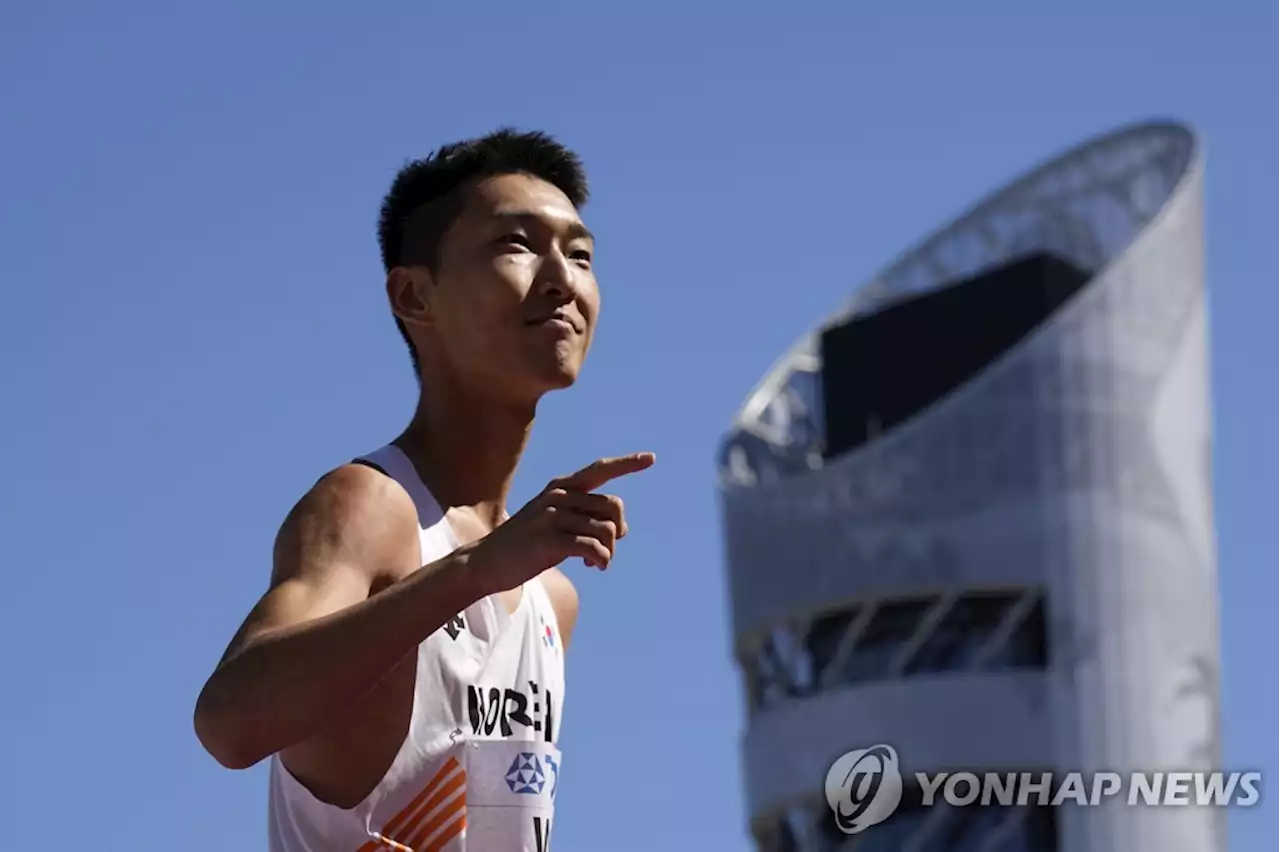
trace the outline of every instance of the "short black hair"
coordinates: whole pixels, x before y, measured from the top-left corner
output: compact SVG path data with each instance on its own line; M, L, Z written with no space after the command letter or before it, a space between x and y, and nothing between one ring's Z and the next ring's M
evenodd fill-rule
M487 135L444 145L426 157L408 162L397 174L381 205L378 227L380 254L386 272L401 265L424 265L436 271L440 240L463 208L466 187L492 176L517 173L527 174L558 187L578 209L590 198L586 176L579 156L542 131L521 132L505 126ZM415 374L421 373L418 358L402 321L395 316L395 323L409 348Z

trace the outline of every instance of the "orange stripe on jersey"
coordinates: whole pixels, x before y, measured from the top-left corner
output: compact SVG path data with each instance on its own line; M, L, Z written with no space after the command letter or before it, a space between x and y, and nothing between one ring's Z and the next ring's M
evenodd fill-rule
M403 808L387 821L377 836L360 847L358 852L416 852L413 842L420 842L422 837L449 820L461 814L463 828L465 824L465 792L466 774L455 757L450 757L418 794ZM454 823L449 823L446 832L450 839L462 831L461 826L454 830ZM426 816L447 800L443 809L428 821ZM416 835L412 843L409 838Z
M437 829L459 813L465 811L465 775L460 775L453 778L438 791L418 813L413 820L398 833L403 842L411 848L415 849ZM439 806L439 811L429 818L427 816ZM453 797L454 792L459 794Z
M464 808L454 821L446 826L428 846L423 847L422 852L441 852L446 844L461 834L466 827L466 813Z
M414 850L395 841L383 837L380 841L370 841L360 848L360 852L366 852L366 850L391 850L391 852L414 852Z

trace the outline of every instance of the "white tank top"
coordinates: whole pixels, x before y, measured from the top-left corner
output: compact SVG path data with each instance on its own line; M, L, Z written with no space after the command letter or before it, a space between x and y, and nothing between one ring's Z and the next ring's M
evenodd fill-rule
M540 580L525 583L517 610L511 614L496 595L479 600L419 644L412 717L405 740L384 777L362 803L348 810L320 802L302 786L275 756L270 765L268 819L270 852L547 852L560 770L559 735L564 696L563 652L554 610ZM416 503L419 519L422 565L440 558L459 546L439 506L418 477L408 458L392 444L362 458L398 481Z

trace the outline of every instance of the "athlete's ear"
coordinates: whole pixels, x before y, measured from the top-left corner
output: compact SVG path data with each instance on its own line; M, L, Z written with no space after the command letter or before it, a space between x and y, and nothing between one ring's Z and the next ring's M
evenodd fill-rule
M432 314L429 300L426 295L432 283L430 270L422 266L398 266L388 272L386 282L387 294L392 311L400 320L407 324L423 326L432 325Z

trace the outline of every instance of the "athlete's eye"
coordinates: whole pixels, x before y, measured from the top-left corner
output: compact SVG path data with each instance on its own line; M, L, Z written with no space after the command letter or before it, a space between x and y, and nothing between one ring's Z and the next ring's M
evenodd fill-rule
M592 256L590 252L584 249L579 249L571 252L570 255L570 259L586 263L591 263Z
M510 233L499 238L498 243L505 246L510 246L517 245L526 248L531 248L531 243L526 235L519 233Z

